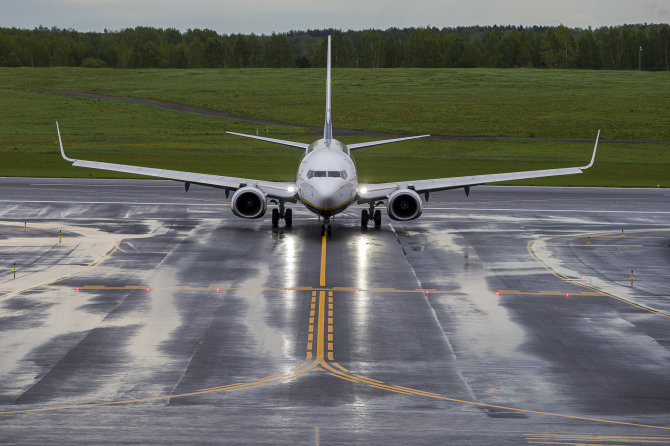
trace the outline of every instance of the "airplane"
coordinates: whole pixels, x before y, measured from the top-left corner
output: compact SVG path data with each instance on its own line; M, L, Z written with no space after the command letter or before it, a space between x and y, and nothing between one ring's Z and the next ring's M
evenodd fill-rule
M373 146L427 137L431 135L422 135L350 144L346 145L333 138L331 99L331 36L328 36L327 46L326 94L325 119L323 137L310 144L232 132L225 133L296 148L304 151L304 155L299 165L295 182L276 182L109 163L67 158L63 146L57 121L57 130L62 157L74 166L128 173L175 180L184 183L186 193L192 183L223 189L227 199L232 191L231 210L237 216L250 219L263 217L269 204L277 204L272 210L272 226L277 227L282 219L287 227L292 226L292 210L286 204L300 202L310 211L317 215L322 223L321 234L331 236L331 223L334 217L355 203L369 206L361 211L361 226L364 230L372 222L377 229L381 226L381 211L376 207L385 205L388 216L393 220L404 221L416 219L423 213L421 194L427 201L431 192L461 188L469 195L471 187L487 183L575 174L580 174L594 164L600 131L598 130L591 160L587 166L446 178L367 184L359 184L351 151Z

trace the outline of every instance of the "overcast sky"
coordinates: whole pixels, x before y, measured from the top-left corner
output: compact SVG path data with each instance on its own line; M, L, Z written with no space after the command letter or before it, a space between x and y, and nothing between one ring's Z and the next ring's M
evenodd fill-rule
M565 25L569 27L594 27L632 23L670 23L670 2L653 0L391 0L118 0L0 0L0 27L34 28L41 25L49 27L72 28L81 31L119 30L127 27L148 26L163 28L173 27L184 31L190 28L210 28L222 34L249 33L265 34L298 30L333 28L345 30L378 29L429 26L441 27L476 25Z

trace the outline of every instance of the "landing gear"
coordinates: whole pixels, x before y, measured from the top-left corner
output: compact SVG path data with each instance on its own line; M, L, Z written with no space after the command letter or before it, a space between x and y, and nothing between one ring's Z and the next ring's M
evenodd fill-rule
M363 229L367 229L367 227L369 219L369 214L368 210L364 209L361 213L361 228Z
M273 208L275 209L272 209L272 226L274 227L278 227L278 225L280 218L279 211L277 208Z
M286 227L291 227L292 225L292 209L286 209L284 217Z
M279 208L274 208L272 211L272 226L276 228L279 224L279 220L282 219L285 221L285 227L292 227L292 209L285 209L285 206L283 202L279 202Z
M375 210L373 219L374 219L375 228L378 229L381 227L381 211L379 210Z
M332 232L330 223L331 223L330 217L324 217L323 222L321 229L321 236L327 235L328 237L332 237Z
M363 209L361 213L361 229L367 229L368 224L370 221L374 221L374 227L378 230L381 226L381 218L382 218L380 210L375 210L375 203L370 203L370 210Z

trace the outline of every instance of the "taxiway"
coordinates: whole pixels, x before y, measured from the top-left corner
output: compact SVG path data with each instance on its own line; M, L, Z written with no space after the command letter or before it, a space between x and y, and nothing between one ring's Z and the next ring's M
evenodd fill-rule
M0 372L0 443L43 444L141 443L372 444L670 444L670 193L665 189L475 187L468 199L461 190L432 194L420 219L402 224L384 217L382 228L361 231L358 206L335 218L332 238L320 237L317 219L296 205L293 227L273 229L269 218L246 220L233 216L220 190L193 186L186 195L181 184L163 181L2 178L0 186Z

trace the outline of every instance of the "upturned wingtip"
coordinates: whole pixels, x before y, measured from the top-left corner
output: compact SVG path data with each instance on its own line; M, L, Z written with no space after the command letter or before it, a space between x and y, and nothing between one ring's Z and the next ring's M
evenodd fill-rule
M57 131L61 154L63 159L69 162L74 162L77 161L66 156L64 150L61 137L58 121L56 121Z
M597 135L593 151L592 157L590 163L586 166L583 167L582 170L585 170L593 166L593 165L595 161L596 153L599 140L600 132L600 128L597 133Z

